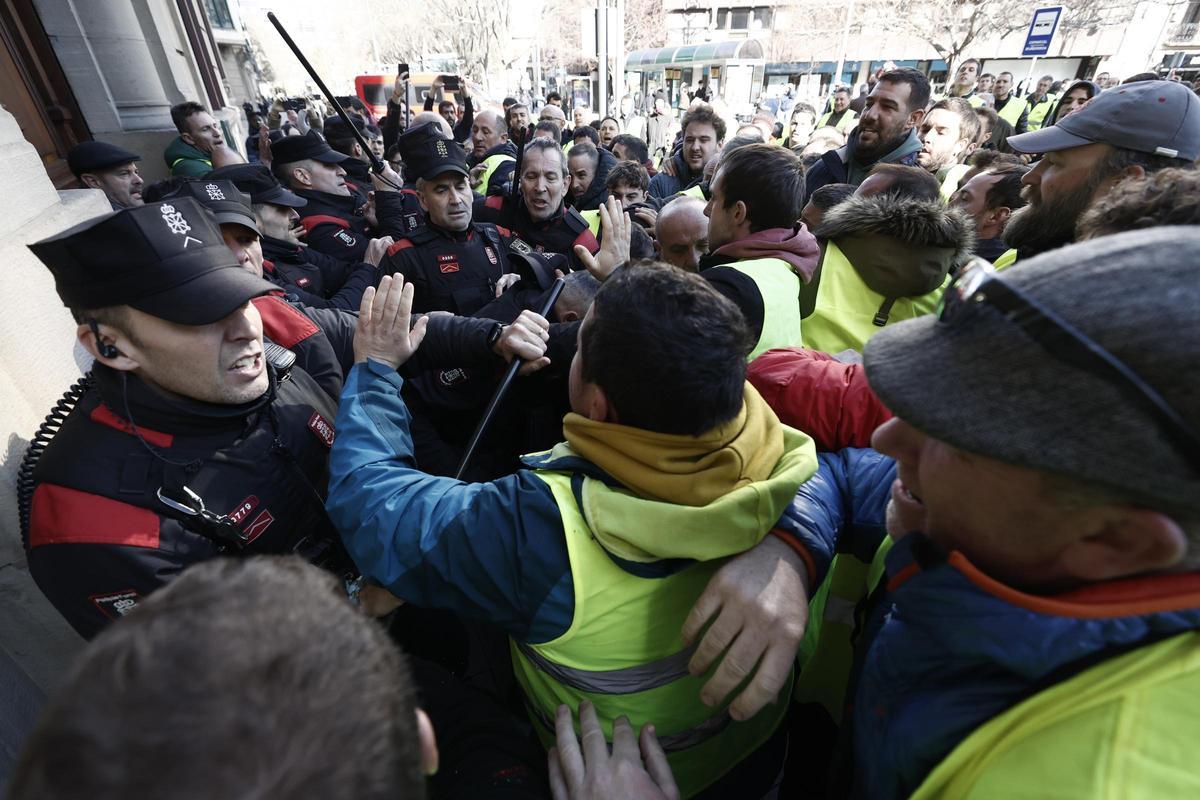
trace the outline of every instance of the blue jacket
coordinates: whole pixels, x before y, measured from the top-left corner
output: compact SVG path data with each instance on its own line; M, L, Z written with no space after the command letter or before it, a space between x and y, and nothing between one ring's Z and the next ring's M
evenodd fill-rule
M402 378L383 363L356 364L347 377L336 421L336 439L331 453L327 509L349 552L362 573L416 606L450 609L466 616L491 622L521 642L549 642L568 630L574 614L574 595L565 537L557 504L547 484L526 469L489 483L470 484L417 471L413 455L409 413L400 396ZM810 536L789 509L777 525L795 535L808 550L817 571L823 575L833 555L829 542ZM577 458L548 461L526 457L539 468L577 471L603 478L599 469Z
M1048 613L1044 599L1022 594L983 575L961 553L945 554L921 534L913 533L896 542L886 557L887 588L872 600L858 639L857 675L852 676L850 698L854 796L864 798L908 797L963 738L993 717L1039 691L1123 650L1200 627L1200 608L1188 607L1185 596L1172 608L1168 578L1157 584L1154 577L1116 581L1055 597L1057 613ZM851 450L821 455L819 473L803 485L789 516L808 529L810 540L837 538L837 550L866 548L883 540L881 528L894 474L894 462L872 451ZM1094 613L1101 603L1111 608L1129 602L1133 590L1158 598L1167 610L1144 614Z
M655 198L669 198L701 182L704 174L693 175L681 153L677 153L672 158L675 170L675 175L670 175L663 171L658 172L650 181L647 194Z

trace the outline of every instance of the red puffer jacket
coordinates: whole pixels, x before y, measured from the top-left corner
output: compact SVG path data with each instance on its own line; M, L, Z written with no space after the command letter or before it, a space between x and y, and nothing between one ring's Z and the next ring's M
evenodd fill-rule
M750 363L747 377L783 422L812 436L819 450L832 451L850 447L868 447L874 429L893 416L870 389L862 365L841 363L828 354L801 348L784 348L767 351Z

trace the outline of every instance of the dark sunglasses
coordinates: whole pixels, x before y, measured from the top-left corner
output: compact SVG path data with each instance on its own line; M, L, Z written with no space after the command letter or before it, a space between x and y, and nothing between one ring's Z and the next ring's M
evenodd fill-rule
M1164 431L1170 433L1172 445L1200 473L1200 434L1148 383L1131 368L1052 310L1003 281L988 262L976 258L966 265L943 295L937 313L940 322L954 326L969 317L972 309L984 303L1000 311L1056 359L1086 371L1116 386L1145 407Z

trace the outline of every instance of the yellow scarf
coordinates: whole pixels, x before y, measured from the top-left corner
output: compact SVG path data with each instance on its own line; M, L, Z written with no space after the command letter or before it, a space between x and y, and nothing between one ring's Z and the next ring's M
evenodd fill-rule
M746 382L743 395L743 407L735 419L699 436L663 434L612 423L598 422L571 412L563 420L564 435L572 450L600 468L640 497L687 506L704 506L736 489L765 480L771 475L785 450L783 427L773 411L750 384Z

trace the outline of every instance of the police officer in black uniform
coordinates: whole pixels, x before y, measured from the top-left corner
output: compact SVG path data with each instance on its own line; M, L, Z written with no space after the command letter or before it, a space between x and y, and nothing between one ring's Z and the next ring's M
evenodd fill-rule
M399 190L400 178L388 167L382 177L396 186L371 176L376 185L368 199L347 185L344 163L349 157L330 148L318 132L310 130L306 135L285 137L272 143L272 170L280 182L309 202L300 210L300 222L306 232L306 243L319 252L356 263L372 260L367 254L370 247L386 249L392 242L386 240L407 230L404 199Z
M85 187L102 190L114 210L142 205L141 191L144 182L135 163L141 159L139 155L112 144L100 141L85 141L74 146L69 152L67 158L68 165L74 175Z
M511 194L477 198L474 205L475 219L505 227L514 232L518 238L513 247L519 251L555 253L565 255L572 270L584 268L575 257L574 247L579 244L595 254L599 249L599 244L583 217L565 204L570 184L565 155L559 146L545 139L534 139L525 145L520 164L520 174L513 177L520 184L520 195L515 200Z
M375 265L365 262L356 263L329 256L303 244L299 238L299 211L309 202L280 185L267 167L257 164L237 164L213 170L206 178L229 180L241 191L249 195L261 240L265 278L279 285L309 307L357 311L365 289L377 283L380 274Z
M325 140L332 149L350 157L340 164L346 172L347 184L365 200L372 188L370 155L359 144L349 126L345 124L339 116L333 115L324 120L322 129ZM366 121L356 114L352 113L348 115L355 130L361 135L366 135L367 127Z
M290 353L264 339L258 311L251 301L276 287L238 266L212 217L192 198L179 197L92 220L30 247L54 274L58 295L77 317L79 342L97 359L71 410L49 444L39 435L23 466L22 505L30 570L41 590L80 634L88 638L190 564L219 554L300 552L344 570L336 533L323 510L328 452L334 436L335 401L291 361Z
M508 251L512 241L511 232L495 225L472 222L472 193L465 154L461 145L443 137L432 122L405 132L398 141L408 176L415 178L417 192L426 216L426 224L420 231L398 239L389 249L379 268L384 273L401 272L414 286L413 310L419 312L446 310L459 315L470 315L495 298L497 284L510 270Z

